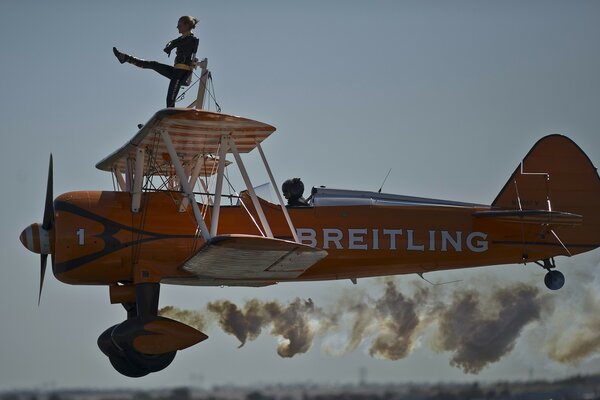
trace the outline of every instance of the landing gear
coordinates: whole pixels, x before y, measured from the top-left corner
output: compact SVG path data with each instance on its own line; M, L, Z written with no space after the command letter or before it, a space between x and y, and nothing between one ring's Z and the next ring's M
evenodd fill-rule
M120 324L114 325L103 332L99 337L97 342L100 349L109 359L112 366L120 373L129 377L142 377L150 373L159 371L170 365L176 355L176 351L170 351L163 354L144 354L135 349L133 343L137 336L145 334L144 325L157 316L158 310L159 284L138 284L136 288L136 302L123 304L127 312L127 320Z
M544 282L547 288L551 290L559 290L564 286L565 280L564 274L557 270L555 270L556 266L553 258L543 260L543 264L536 261L536 265L537 264L548 271L544 278Z
M557 290L562 288L565 282L565 277L561 272L556 270L552 270L547 272L544 279L545 285L551 290Z
M113 338L113 333L120 325L114 325L102 333L98 339L98 345L102 352L108 357L111 364L117 371L123 375L136 378L145 376L150 373L159 371L170 365L176 355L175 351L164 354L156 355L149 355L143 354L137 351L131 346L124 346L124 348L118 347Z
M98 345L101 350L108 358L113 367L120 373L129 377L141 377L153 372L157 372L167 367L173 360L177 351L187 348L207 339L208 336L192 327L171 319L163 317L158 315L159 283L142 283L127 288L123 291L113 292L127 312L127 319L122 323L112 326L102 333L98 339Z

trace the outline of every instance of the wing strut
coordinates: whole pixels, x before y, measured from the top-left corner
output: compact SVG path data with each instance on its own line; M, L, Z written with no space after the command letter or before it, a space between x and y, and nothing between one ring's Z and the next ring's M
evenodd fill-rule
M256 141L257 147L262 159L271 182L273 189L277 196L282 210L291 232L295 242L300 243L298 238L296 232L295 228L291 220L287 209L284 203L275 181L270 168L259 141Z
M252 201L258 215L267 237L272 238L274 237L263 210L258 199L244 165L239 154L237 147L234 140L229 141L230 148L235 158L239 168L241 174L243 178Z
M171 159L171 161L175 167L176 171L181 183L184 192L191 204L198 227L204 240L207 241L210 239L210 234L198 206L184 170L182 165L176 152L170 137L166 129L160 129L160 133Z
M126 191L128 192L132 192L133 184L133 175L132 158L128 157L125 164L125 181Z
M197 159L196 163L192 172L189 179L189 183L191 186L192 191L199 177L205 159L203 155L199 155ZM189 199L187 197L182 200L180 205L179 212L183 212L187 211L187 207L189 203ZM200 180L204 187L205 185L204 180ZM206 193L209 190L205 187Z
M220 140L219 153L218 151L219 159L217 170L217 177L215 191L215 197L211 219L211 224L210 235L212 237L217 235L217 231L219 219L222 193L224 170L227 152L229 148L229 140L227 135L222 135Z
M131 211L135 213L139 211L141 202L142 190L144 175L144 160L145 154L144 149L138 147L136 150L136 155L134 176L133 180L132 201Z
M118 171L116 167L114 167L112 171L114 175L117 182L118 186L121 191L126 191L126 184L122 173Z

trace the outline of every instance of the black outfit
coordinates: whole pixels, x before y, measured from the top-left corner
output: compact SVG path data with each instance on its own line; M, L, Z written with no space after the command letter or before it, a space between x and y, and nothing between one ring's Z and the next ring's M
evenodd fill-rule
M180 64L185 64L191 66L193 60L193 56L197 51L199 40L191 34L187 36L180 36L179 38L175 39L167 44L164 50L170 56L171 51L176 48L177 50L176 52L175 65Z
M194 56L197 51L199 40L192 35L182 36L168 43L164 50L169 56L173 49L177 49L174 66L171 66L154 61L146 61L130 56L127 61L141 68L151 69L168 78L170 82L167 93L166 102L167 107L174 107L176 98L181 87L188 79L192 73L192 65Z
M301 196L299 197L290 197L288 200L288 206L293 207L305 207L309 206L308 202Z
M285 181L282 185L282 191L285 197L288 201L288 206L295 207L304 207L309 206L308 202L302 197L304 192L304 185L300 178L293 178Z

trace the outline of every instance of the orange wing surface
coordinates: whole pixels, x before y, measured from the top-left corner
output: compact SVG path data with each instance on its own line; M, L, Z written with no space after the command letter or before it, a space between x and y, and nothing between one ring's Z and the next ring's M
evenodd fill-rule
M98 169L109 172L114 171L125 172L127 160L135 160L136 148L144 148L148 154L155 158L146 157L144 170L149 175L172 175L173 171L168 151L160 137L160 131L165 130L169 133L174 147L184 165L195 163L199 154L214 154L218 152L221 136L226 135L234 142L240 153L247 153L254 149L256 145L266 139L276 128L268 124L241 117L202 110L183 108L169 108L158 111L139 131L130 141L96 165ZM214 163L208 162L202 175L206 175L214 171Z
M327 252L310 246L285 240L249 235L232 234L214 237L196 254L184 263L183 269L194 274L201 280L207 280L222 279L234 281L247 281L251 286L253 281L276 281L296 278L317 262L327 256Z

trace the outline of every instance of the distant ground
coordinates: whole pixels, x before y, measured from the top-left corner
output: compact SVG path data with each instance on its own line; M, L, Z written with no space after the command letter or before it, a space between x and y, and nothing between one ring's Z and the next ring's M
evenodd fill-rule
M276 385L257 387L218 386L208 389L186 387L161 390L121 390L117 389L95 390L67 390L37 391L29 390L5 392L0 393L0 400L176 400L274 400L383 399L389 400L396 399L424 400L435 399L492 399L496 400L511 399L525 400L534 399L584 399L589 400L600 399L600 375L573 376L571 378L555 381L503 382L481 384L476 382L464 384L448 383L424 384L373 384L365 383L352 385L332 386L307 384L285 385Z

